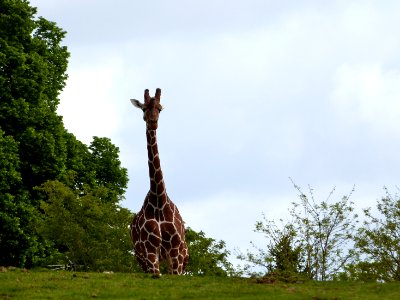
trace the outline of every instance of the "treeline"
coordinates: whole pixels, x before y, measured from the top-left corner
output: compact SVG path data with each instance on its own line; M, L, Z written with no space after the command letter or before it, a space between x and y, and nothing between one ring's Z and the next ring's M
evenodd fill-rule
M59 102L58 96L65 85L68 60L69 54L66 47L60 44L66 33L54 24L42 18L35 18L36 10L26 1L9 1L1 0L0 6L0 175L0 265L8 265L29 267L37 265L70 249L69 242L82 236L69 237L62 240L57 235L66 235L65 224L78 217L72 209L77 208L63 196L73 201L79 201L82 207L88 205L95 215L96 209L108 207L110 220L106 219L110 226L121 226L119 218L129 214L117 205L123 197L128 181L127 170L121 166L119 159L119 149L107 138L94 137L90 145L85 145L65 129L62 118L56 112ZM57 205L66 212L62 217L54 214ZM57 226L59 233L49 233L50 227ZM111 216L114 212L118 217Z
M298 185L294 184L295 189L299 192L299 201L293 202L289 210L289 220L270 220L265 217L255 225L255 231L265 235L266 243L262 249L253 244L253 250L249 250L245 253L238 253L238 258L247 263L239 272L251 276L259 276L268 281L281 280L285 281L312 280L338 280L377 281L385 282L392 281L400 281L400 195L391 195L389 191L385 188L386 194L377 202L375 214L370 208L364 209L361 216L356 214L354 204L351 200L351 196L354 190L337 201L332 200L334 188L325 201L318 201L314 195L313 190L310 186L308 194L304 193Z

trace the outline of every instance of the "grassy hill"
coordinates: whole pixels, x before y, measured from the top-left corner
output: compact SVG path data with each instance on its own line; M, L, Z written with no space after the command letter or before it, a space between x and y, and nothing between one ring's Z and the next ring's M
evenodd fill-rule
M308 299L312 300L323 299L400 299L400 283L394 283L381 284L377 283L322 282L311 282L291 284L279 283L272 284L258 283L255 279L210 277L172 276L165 275L160 278L155 279L148 275L142 274L131 274L117 273L113 274L95 273L86 273L62 271L31 271L16 269L8 269L2 268L0 275L0 299L120 299Z

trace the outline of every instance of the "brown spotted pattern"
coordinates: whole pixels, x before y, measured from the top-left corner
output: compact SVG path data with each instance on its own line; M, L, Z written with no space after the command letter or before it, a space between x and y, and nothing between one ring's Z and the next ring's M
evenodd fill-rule
M187 246L185 240L185 232L184 223L177 207L169 198L166 191L161 168L158 150L156 134L158 115L161 110L160 101L161 90L157 89L156 97L150 98L147 89L145 92L145 104L133 104L144 111L144 119L147 124L146 134L147 140L148 159L150 183L150 190L145 199L142 207L133 220L131 226L131 237L133 242L135 255L144 272L160 275L159 264L163 261L167 261L168 269L170 274L182 274L187 264L189 256ZM153 109L157 111L150 111Z

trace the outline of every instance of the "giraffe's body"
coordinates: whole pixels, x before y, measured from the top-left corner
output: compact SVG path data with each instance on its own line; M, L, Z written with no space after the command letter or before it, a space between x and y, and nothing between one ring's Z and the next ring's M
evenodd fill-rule
M171 274L182 274L188 261L188 251L185 239L185 232L184 223L176 206L169 198L166 191L161 168L156 135L158 116L162 108L160 104L160 98L161 92L158 88L154 98L150 98L147 89L145 92L145 103L143 104L136 100L131 100L134 105L141 108L144 112L144 116L147 126L146 130L150 184L150 190L145 199L142 207L133 220L131 226L131 236L134 246L135 255L144 272L160 275L159 266L160 262L166 260Z

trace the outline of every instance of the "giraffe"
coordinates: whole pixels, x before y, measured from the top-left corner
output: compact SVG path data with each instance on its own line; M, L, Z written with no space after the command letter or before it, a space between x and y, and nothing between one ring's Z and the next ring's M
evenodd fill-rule
M160 164L156 134L158 123L159 114L163 108L160 103L161 89L157 88L155 97L150 97L148 88L144 93L144 104L135 99L131 99L132 104L136 107L142 109L144 114L143 118L146 123L146 130L150 184L150 189L145 199L141 210L137 213L132 222L130 228L131 237L134 247L135 256L144 272L160 276L159 264L163 261L167 262L169 274L183 274L189 258L188 249L185 240L185 232L184 223L177 207L169 198L167 194Z

